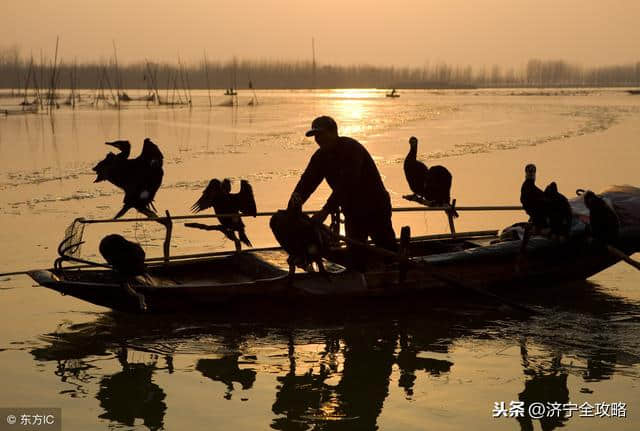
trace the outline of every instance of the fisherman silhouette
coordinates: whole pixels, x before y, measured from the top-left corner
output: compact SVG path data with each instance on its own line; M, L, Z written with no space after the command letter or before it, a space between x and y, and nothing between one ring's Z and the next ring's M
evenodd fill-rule
M362 243L366 242L370 235L376 246L395 251L397 247L395 235L391 221L391 204L389 195L385 188L377 168L371 156L364 146L352 138L339 136L336 122L331 117L322 116L313 120L311 129L306 132L307 137L314 136L316 142L320 148L314 153L290 197L288 208L301 207L324 179L332 189L331 195L321 210L312 217L313 222L322 223L330 213L340 210L344 213L346 237ZM351 259L350 267L362 272L366 269L367 257L366 249L349 244Z

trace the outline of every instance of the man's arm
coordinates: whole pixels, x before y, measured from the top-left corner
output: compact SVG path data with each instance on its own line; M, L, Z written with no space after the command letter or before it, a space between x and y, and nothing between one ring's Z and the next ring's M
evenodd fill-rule
M320 152L316 151L310 160L308 165L303 173L292 194L288 205L301 206L307 201L310 196L317 188L325 177L324 171L324 167Z
M327 212L328 213L334 212L338 210L339 208L337 193L335 191L331 193L331 194L327 201L323 207L322 210Z

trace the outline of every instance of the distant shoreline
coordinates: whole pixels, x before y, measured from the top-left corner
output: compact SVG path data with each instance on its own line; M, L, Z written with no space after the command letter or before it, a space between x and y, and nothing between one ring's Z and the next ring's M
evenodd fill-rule
M328 89L339 88L424 89L428 90L498 88L573 88L640 87L640 61L628 64L584 67L559 60L530 60L524 65L517 67L454 65L443 63L427 64L423 67L410 67L359 65L330 65L307 61L289 62L270 60L259 61L239 60L224 62L205 60L190 64L181 63L160 63L148 60L120 65L115 57L101 62L85 63L71 62L62 57L40 58L21 56L19 51L0 51L0 89L40 89L75 88L112 90L137 88L154 92L165 90L188 91L192 89Z
M486 86L482 87L468 86L445 85L426 87L415 86L373 87L359 87L355 86L343 87L310 88L306 87L258 87L250 88L246 86L239 86L235 89L242 91L250 91L254 90L259 91L318 91L347 90L351 89L356 90L387 91L391 88L395 88L398 91L423 91L446 90L572 90L606 89L606 88L635 91L636 88L640 88L640 84L636 85L618 84L603 84L601 85L559 85L537 86L522 85L502 86ZM16 88L0 86L0 96L5 97L9 96L16 97L22 97L24 94L24 88ZM203 87L192 87L190 91L207 91L224 92L227 87L213 87L209 88ZM120 91L128 91L143 92L150 90L146 88L127 87ZM73 91L96 91L96 87L78 87ZM160 91L172 90L172 87L158 87ZM70 91L70 88L64 87L56 89L56 91ZM33 89L29 89L30 94ZM215 96L221 96L216 93Z

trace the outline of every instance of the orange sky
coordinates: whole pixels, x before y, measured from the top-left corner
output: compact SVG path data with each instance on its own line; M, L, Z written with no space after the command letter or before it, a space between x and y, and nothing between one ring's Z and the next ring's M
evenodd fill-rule
M255 59L311 59L311 36L316 38L316 52L319 63L366 63L382 65L415 66L444 61L453 64L520 66L530 58L561 59L585 65L640 62L640 0L397 0L376 5L375 1L353 0L178 0L0 0L0 48L17 44L25 55L32 51L38 57L41 48L52 57L57 34L61 39L61 54L64 59L94 60L113 56L112 40L116 42L120 62L145 59L176 61L178 54L187 61L201 60L205 48L210 59L226 60L232 57Z

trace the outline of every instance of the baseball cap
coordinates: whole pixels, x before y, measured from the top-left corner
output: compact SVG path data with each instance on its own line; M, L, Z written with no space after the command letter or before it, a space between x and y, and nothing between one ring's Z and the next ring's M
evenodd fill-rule
M337 131L337 125L335 121L331 117L327 116L320 116L313 120L311 127L304 135L308 137L316 135L317 133L329 130L333 131Z

